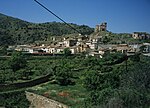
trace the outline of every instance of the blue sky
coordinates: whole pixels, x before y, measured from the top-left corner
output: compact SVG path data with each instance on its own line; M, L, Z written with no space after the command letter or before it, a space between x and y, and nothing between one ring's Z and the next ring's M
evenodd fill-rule
M81 25L83 24L91 27L95 27L95 25L105 21L108 23L108 30L114 32L121 33L126 32L131 33L135 31L139 31L148 32L150 33L150 0L37 0L43 4L52 11L69 23L73 23ZM57 18L50 14L34 2L34 0L0 0L0 13L1 13L18 18L31 22L41 23L42 22L50 22L54 21L61 22Z

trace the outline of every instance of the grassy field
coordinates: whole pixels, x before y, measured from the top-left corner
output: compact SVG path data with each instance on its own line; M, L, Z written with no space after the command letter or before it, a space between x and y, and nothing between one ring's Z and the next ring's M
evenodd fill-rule
M84 99L88 96L88 92L83 86L83 85L78 84L74 85L62 86L56 84L52 84L48 82L49 83L46 83L33 87L29 89L28 90L38 94L42 95L46 97L57 101L67 105L71 107L72 108L77 108L83 104Z

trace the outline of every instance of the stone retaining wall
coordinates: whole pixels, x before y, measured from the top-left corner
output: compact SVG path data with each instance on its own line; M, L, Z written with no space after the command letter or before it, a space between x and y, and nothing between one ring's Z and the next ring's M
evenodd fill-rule
M46 75L36 79L34 79L30 81L18 83L6 84L0 84L0 92L3 92L4 90L4 92L9 90L13 90L23 88L31 87L39 84L44 83L48 81L49 81L49 79L51 75L47 74L49 75Z
M49 99L43 96L35 94L30 92L26 92L26 96L29 101L31 104L29 108L69 108L69 107L63 104L58 102L51 99Z

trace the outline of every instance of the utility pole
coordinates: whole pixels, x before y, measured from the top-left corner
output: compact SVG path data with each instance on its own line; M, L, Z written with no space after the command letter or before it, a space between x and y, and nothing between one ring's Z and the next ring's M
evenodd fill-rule
M125 57L126 61L126 65L125 63L126 68L126 72L128 72L128 67L127 62L128 58L127 54L127 50L126 49L125 55L126 59Z

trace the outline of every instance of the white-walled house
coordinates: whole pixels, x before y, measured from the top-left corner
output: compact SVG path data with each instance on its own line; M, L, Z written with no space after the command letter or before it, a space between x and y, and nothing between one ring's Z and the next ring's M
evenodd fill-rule
M91 48L89 49L93 49L93 50L98 48L98 44L93 42L88 42L90 41L86 42L86 46L87 45Z
M64 47L56 47L56 52L54 53L63 53L64 49Z
M71 52L71 54L75 54L79 53L79 47L77 46L73 46L75 47L69 47L69 48Z
M62 47L64 46L64 42L58 42L57 46Z
M49 49L49 53L52 53L50 54L56 53L56 47L54 46L49 46L48 49Z
M49 53L49 48L47 47L43 47L40 49L44 51L43 52Z
M91 52L86 55L88 56L92 56L102 58L102 55L100 53L96 52Z
M19 51L23 51L27 52L31 49L29 48L33 48L31 46L27 45L17 45L14 50Z
M31 48L29 49L29 53L38 53L43 51L39 48L35 47L36 48Z

